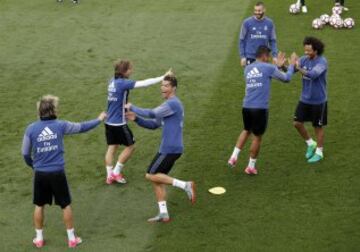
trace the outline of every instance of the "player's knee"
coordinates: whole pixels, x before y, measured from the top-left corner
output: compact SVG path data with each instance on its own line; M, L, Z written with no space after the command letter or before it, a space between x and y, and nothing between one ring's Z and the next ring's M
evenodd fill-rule
M294 121L293 124L294 127L297 128L301 127L302 125L302 123L297 121Z
M146 179L151 181L152 179L152 175L148 173L146 173L145 176Z

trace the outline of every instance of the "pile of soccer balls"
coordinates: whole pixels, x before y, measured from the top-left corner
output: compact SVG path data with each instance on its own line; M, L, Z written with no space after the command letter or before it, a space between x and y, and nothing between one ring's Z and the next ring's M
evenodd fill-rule
M341 6L334 6L332 9L332 15L330 16L326 14L321 15L319 18L314 19L312 23L312 27L315 29L321 29L326 25L328 24L337 29L345 28L350 29L354 27L355 23L354 19L350 18L342 19L341 16L343 10Z

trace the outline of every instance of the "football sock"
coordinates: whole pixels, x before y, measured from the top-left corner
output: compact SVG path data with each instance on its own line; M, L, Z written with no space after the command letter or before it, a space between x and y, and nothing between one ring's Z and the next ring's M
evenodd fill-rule
M313 139L311 138L307 140L306 139L306 144L309 146L313 145L315 143Z
M320 156L323 156L323 147L318 147L317 146L316 151L315 153Z
M235 146L233 152L231 156L231 158L233 158L237 159L238 155L239 155L241 150L239 148Z
M36 235L36 240L39 240L37 241L42 240L43 240L43 230L41 229L35 229Z
M118 162L117 162L115 167L113 171L114 174L116 175L120 174L122 169L124 166L122 163Z
M184 181L179 180L177 179L173 179L173 181L172 185L175 187L176 187L180 188L184 190L186 186L186 182Z
M108 177L110 177L112 174L112 170L113 166L106 166L107 176Z
M162 201L158 202L158 203L160 214L165 213L167 214L168 213L166 201Z
M257 160L250 157L248 167L253 168L255 168L256 161Z
M70 229L67 229L68 240L72 240L71 241L75 240L75 237L74 228Z

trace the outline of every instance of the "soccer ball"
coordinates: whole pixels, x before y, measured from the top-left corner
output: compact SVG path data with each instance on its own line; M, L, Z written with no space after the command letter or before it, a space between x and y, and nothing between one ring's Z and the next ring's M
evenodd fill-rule
M354 27L355 26L355 22L354 19L350 18L346 18L343 23L344 27L350 29Z
M300 11L300 9L298 5L296 4L291 4L289 8L289 12L292 14L298 14Z
M332 13L334 14L341 15L342 13L342 7L340 6L334 6L332 9Z
M331 26L335 26L335 24L336 24L338 19L341 19L339 15L332 15L329 19L329 23Z
M338 17L335 21L335 22L333 26L334 28L338 29L343 27L343 19L339 18Z
M319 29L323 28L323 23L321 19L319 18L315 18L317 19L314 19L312 23L312 27L315 29Z
M330 16L326 14L324 14L320 16L320 18L323 24L328 24L330 20Z

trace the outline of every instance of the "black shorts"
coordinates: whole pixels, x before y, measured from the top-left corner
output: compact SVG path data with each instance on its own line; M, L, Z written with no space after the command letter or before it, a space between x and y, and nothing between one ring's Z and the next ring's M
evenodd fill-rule
M312 122L313 127L321 127L327 125L327 102L320 104L313 105L311 104L307 104L300 101L297 106L296 109L294 117L294 121L301 122Z
M178 153L174 154L165 154L157 153L154 158L149 167L147 171L147 173L152 174L160 173L167 174L169 173L175 162L182 154Z
M119 126L114 126L105 124L105 129L107 144L110 145L121 145L130 146L134 144L135 140L131 131L127 124Z
M246 65L249 65L256 61L256 59L250 58L246 58Z
M64 208L71 204L71 198L67 181L64 171L54 172L45 172L35 171L34 180L33 199L33 203L38 206L43 206L46 204L52 205L53 197L55 200L55 204L61 206L59 207Z
M243 116L243 119L244 129L252 133L257 136L262 135L265 133L267 127L268 117L268 109L261 109L243 108L242 112Z

